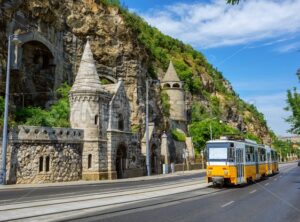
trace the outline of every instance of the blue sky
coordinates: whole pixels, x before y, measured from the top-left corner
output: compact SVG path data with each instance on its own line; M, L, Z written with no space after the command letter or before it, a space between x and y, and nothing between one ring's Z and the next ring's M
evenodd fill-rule
M123 4L140 15L148 22L159 29L164 33L188 43L206 55L208 61L218 68L232 84L235 90L244 100L257 106L259 110L264 114L269 126L277 135L288 135L287 130L290 126L283 120L290 114L283 110L286 105L286 90L300 85L295 73L300 66L300 0L256 0L246 1L237 6L227 6L224 0L148 0L122 0Z

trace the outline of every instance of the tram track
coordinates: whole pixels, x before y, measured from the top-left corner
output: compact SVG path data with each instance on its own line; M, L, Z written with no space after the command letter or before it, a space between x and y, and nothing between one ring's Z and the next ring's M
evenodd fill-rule
M0 221L58 221L58 218L63 218L59 221L71 221L75 219L84 220L90 218L102 216L104 217L112 214L125 213L131 211L135 212L136 211L157 206L179 204L185 201L191 201L212 194L212 195L223 192L234 192L235 189L217 189L209 187L202 178L185 179L171 182L165 182L161 184L145 185L140 185L136 187L126 187L121 189L116 188L102 192L98 192L81 195L69 196L64 196L61 200L57 200L57 195L56 197L33 201L14 202L9 204L3 203L0 207ZM280 173L271 178L280 178L279 176L284 177L294 166L294 164L280 165ZM161 191L175 189L180 190L181 188L184 190L168 194ZM122 200L121 201L109 203L105 203L106 200L112 200L113 198ZM90 203L94 201L103 201L92 205L85 206L85 203ZM53 208L54 206L57 210L49 211L43 211L43 208ZM23 214L19 211L32 211L33 215ZM12 217L2 217L6 215L11 213ZM137 196L140 198L132 199L133 196ZM66 209L72 204L73 208ZM75 207L73 206L80 203L80 206ZM14 216L11 212L15 212Z
M180 184L184 182L200 182L205 180L202 177L201 179L197 178L198 179L192 179L186 180L184 179L176 181L176 183L172 182L165 182L161 184L157 184L150 186L148 184L140 185L133 187L132 186L123 188L117 188L105 189L100 192L87 193L86 191L82 191L78 192L64 194L52 195L43 196L43 199L21 201L17 201L23 198L21 197L17 198L3 201L0 202L0 212L1 210L1 206L6 206L10 204L16 205L17 204L22 204L46 201L56 200L58 198L70 198L75 196L78 197L85 197L95 195L99 195L112 194L121 192L126 191L131 191L139 189L157 187L157 188L166 186L174 184Z
M115 192L112 196L111 194L101 195L90 195L86 197L77 198L79 197L70 198L63 200L52 201L52 202L48 200L36 203L18 204L12 204L0 207L0 221L15 220L19 220L38 217L48 215L52 215L64 213L73 212L83 211L88 209L103 208L111 208L115 206L122 205L126 205L131 203L135 203L141 201L148 201L154 198L165 196L172 195L176 193L188 192L206 187L206 182L200 183L197 181L195 182L191 182L185 183L181 185L175 184L163 187L164 186L157 188L157 186L149 187L145 189L138 191L122 191L117 193ZM29 215L29 210L33 212L33 215ZM164 190L169 190L169 193L165 193ZM82 207L86 205L88 207Z
M39 215L20 217L13 219L8 220L10 221L67 221L71 221L83 219L85 220L92 217L109 215L117 213L140 210L145 208L154 207L160 207L163 205L170 205L179 204L186 201L191 201L205 196L212 195L226 190L224 189L214 189L205 187L207 188L201 188L201 189L185 191L180 193L184 197L173 197L173 194L165 195L163 200L161 197L156 197L146 198L142 200L133 201L129 201L122 203L103 206L98 206L82 208L79 210L69 210L58 212L50 213ZM70 215L66 217L64 216L69 213L73 213L76 212L76 215ZM133 206L133 204L137 204L137 202L141 206ZM63 219L57 220L58 217L65 217ZM91 215L85 215L90 212L94 213ZM196 191L200 194L195 194ZM0 220L1 221L7 221L5 220ZM56 219L53 218L56 217Z

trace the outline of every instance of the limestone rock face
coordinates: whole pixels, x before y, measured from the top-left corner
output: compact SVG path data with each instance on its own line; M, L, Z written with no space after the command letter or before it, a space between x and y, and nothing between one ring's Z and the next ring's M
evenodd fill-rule
M145 100L145 80L150 60L144 46L140 44L136 35L127 25L119 9L101 4L101 1L89 0L68 0L64 1L54 0L1 0L0 5L0 93L3 94L7 51L7 36L12 33L25 34L29 32L26 42L18 47L21 53L23 49L32 48L30 44L41 41L44 46L51 49L46 55L48 62L40 58L45 57L45 53L35 55L26 59L18 57L16 61L18 68L12 78L12 91L16 94L26 92L25 105L34 105L47 106L55 100L55 96L49 97L64 81L73 84L79 66L87 36L90 36L90 48L96 62L96 67L100 80L104 79L110 83L117 83L117 79L121 77L124 81L127 96L129 100L131 109L131 124L139 129L140 133L144 134ZM260 125L257 121L250 124L238 113L236 103L235 106L221 107L224 120L233 126L249 130L266 140L270 139L267 135L268 129ZM163 118L160 99L160 89L156 86L151 86L149 97L150 111L150 121L156 123L158 131L162 132L163 124L161 124ZM210 93L215 94L212 80L209 76L201 75L200 77L204 88ZM22 106L24 100L19 96L14 96L12 101L13 107ZM187 104L191 105L194 99L191 95L187 95ZM41 104L31 104L35 101L44 101L48 95L49 101ZM42 97L34 96L43 91L49 93ZM200 102L208 108L208 101L202 100L200 94ZM230 83L224 81L224 87L231 90ZM158 76L163 76L166 70L158 70ZM39 46L41 52L43 52L43 46ZM34 65L28 68L29 63ZM35 72L38 67L41 71Z

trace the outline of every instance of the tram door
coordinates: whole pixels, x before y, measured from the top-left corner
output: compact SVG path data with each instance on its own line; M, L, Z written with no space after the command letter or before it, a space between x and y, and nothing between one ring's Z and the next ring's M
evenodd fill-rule
M237 148L236 151L236 159L237 175L237 182L240 183L244 182L244 150L240 148Z
M269 151L267 154L268 168L268 173L271 173L271 156Z
M255 159L256 173L256 179L260 178L259 177L259 169L258 156L258 152L259 151L255 150Z

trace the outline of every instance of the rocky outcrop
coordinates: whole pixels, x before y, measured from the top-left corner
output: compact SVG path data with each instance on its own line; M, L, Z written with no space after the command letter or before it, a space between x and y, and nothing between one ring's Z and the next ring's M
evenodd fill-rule
M118 78L123 78L131 107L131 124L137 128L143 133L145 110L145 81L149 65L149 57L145 48L138 40L136 35L126 24L123 16L118 8L105 5L96 0L81 0L77 1L69 0L62 2L58 0L2 0L0 12L0 74L0 81L3 86L7 51L7 36L16 32L20 34L31 33L35 36L40 35L39 39L43 38L52 48L51 52L54 59L54 64L48 63L47 71L35 72L33 68L29 69L24 68L24 63L22 59L19 61L20 67L13 76L12 90L16 94L13 98L13 107L23 106L25 99L25 105L32 105L30 101L37 101L33 96L39 93L52 93L50 100L55 100L55 89L63 82L73 83L77 72L86 37L90 36L91 48L94 56L99 77L111 83L116 83ZM239 113L239 108L236 101L232 101L233 106L221 102L222 118L232 126L238 127L242 130L246 129L266 140L269 139L267 126L263 126L256 120L254 114L249 116L255 120L249 122L245 121L246 113ZM162 116L160 100L160 89L156 86L151 86L150 95L150 121L156 123L158 131L162 130ZM203 86L208 92L215 93L211 78L206 75L200 75ZM193 99L198 100L207 108L209 102L202 99L201 95L195 96L188 96L187 104L192 104ZM43 67L43 63L39 63L39 58L32 58L32 62ZM227 90L232 90L230 84L224 80L223 84ZM46 86L42 89L35 86L37 83ZM164 72L157 67L159 77ZM1 94L5 87L0 87ZM43 77L48 73L48 79ZM19 93L26 92L26 96ZM41 100L46 98L41 96Z

